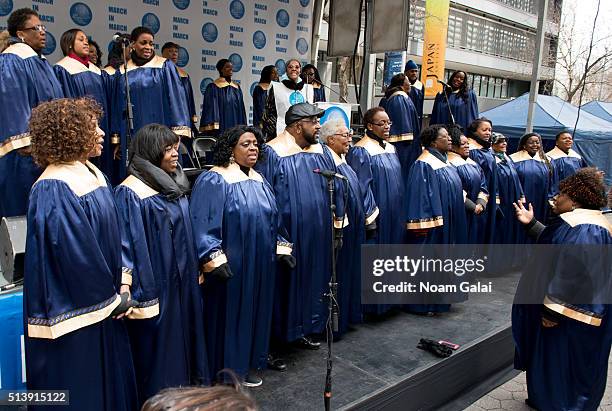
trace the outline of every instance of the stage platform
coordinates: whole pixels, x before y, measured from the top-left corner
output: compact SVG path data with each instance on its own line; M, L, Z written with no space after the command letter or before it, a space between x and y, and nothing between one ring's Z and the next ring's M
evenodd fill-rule
M434 317L424 317L396 311L379 320L358 325L333 346L334 361L332 409L349 410L461 410L493 388L516 375L512 368L514 348L510 327L511 306L519 274L494 279L494 292L490 294L472 294L468 301L453 306L450 312ZM323 393L325 377L327 348L323 343L319 351L292 349L283 354L289 368L284 372L266 370L261 375L264 381L261 387L249 389L262 410L312 410L323 409ZM440 359L427 352L416 348L420 338L451 341L462 346L450 358Z

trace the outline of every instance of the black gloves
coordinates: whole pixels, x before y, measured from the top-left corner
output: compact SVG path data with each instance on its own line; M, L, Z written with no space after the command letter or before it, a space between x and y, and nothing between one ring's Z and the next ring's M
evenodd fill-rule
M342 248L343 244L343 234L342 229L334 229L334 247L336 250L340 250Z
M139 302L130 298L130 294L127 292L125 292L120 295L121 301L119 305L111 312L110 316L113 317L122 314L126 312L131 308L137 306Z
M365 226L366 240L370 240L376 238L378 232L376 223L375 221L370 224Z
M427 351L439 357L444 358L449 357L452 353L452 349L446 346L442 345L436 341L428 339L421 338L417 348Z
M296 264L296 260L294 256L290 255L277 255L277 260L282 263L287 267L291 269L295 268Z
M208 275L216 277L221 280L227 280L234 276L233 275L229 266L228 263L224 263L209 273L208 274Z

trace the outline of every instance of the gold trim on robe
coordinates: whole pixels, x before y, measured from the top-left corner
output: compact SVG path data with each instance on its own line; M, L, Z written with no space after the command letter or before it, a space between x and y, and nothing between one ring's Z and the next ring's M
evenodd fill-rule
M383 154L392 154L396 153L395 147L391 144L387 142L384 143L384 148L380 146L378 142L372 138L366 135L359 140L355 145L357 147L362 147L367 151L370 156L373 156Z
M131 268L123 267L122 268L122 275L121 284L122 284L130 286L132 285L132 274L133 270Z
M388 142L394 143L395 142L409 141L413 141L414 137L413 133L404 133L406 134L395 135L391 135L388 140Z
M488 195L481 191L476 198L481 199L486 203L488 203L489 199L489 195Z
M208 273L228 262L227 258L223 251L221 250L215 252L210 255L210 261L204 264L203 269L204 273Z
M176 66L178 73L181 78L188 78L189 76L189 75L183 68Z
M575 307L549 296L545 296L544 301L544 305L549 309L564 316L586 324L595 326L597 327L601 325L602 319L600 315Z
M24 60L28 58L37 56L42 59L46 59L44 55L39 56L30 46L25 43L15 43L6 48L1 54L12 54L17 56Z
M115 74L117 70L115 68L111 66L107 66L102 69L104 71L110 75L112 75L111 76Z
M311 153L322 154L324 153L322 145L318 143L313 144L303 149L297 144L294 137L286 130L285 130L275 138L268 142L267 145L275 151L279 157L286 157L300 153Z
M521 150L509 156L516 163L517 163L528 160L532 160L540 162L545 162L540 156L537 152L533 157L525 150Z
M199 127L199 131L202 132L217 130L220 128L220 125L217 121L216 123L212 123L207 125L204 125Z
M556 145L553 149L546 153L546 155L550 158L554 160L561 158L565 158L567 157L579 159L583 159L582 158L577 152L570 148L568 153L566 153L558 147Z
M366 216L365 223L366 226L372 224L376 219L379 215L379 209L377 206L372 213L368 216Z
M334 160L335 166L338 167L342 164L346 164L345 158L344 154L340 155L339 155L333 150L329 147L331 153Z
M158 192L136 177L130 174L120 185L127 187L137 195L140 200L145 199L153 196L159 194Z
M138 306L132 308L131 313L127 315L127 318L135 320L152 318L158 316L160 310L159 301L156 297L156 299L144 302L139 303Z
M151 59L152 60L141 66L137 66L132 60L128 61L127 66L127 72L141 68L156 68L161 69L166 61L167 59L157 55L156 55ZM122 75L125 73L125 69L122 64L119 69Z
M214 172L220 175L229 184L231 184L249 180L254 180L263 183L264 179L257 171L250 167L248 176L241 170L240 166L236 163L232 163L226 167L216 166L212 168L209 172Z
M293 244L288 242L283 242L277 241L276 254L279 255L290 255L292 254Z
M344 218L337 218L334 214L334 228L337 229L341 229L346 227L349 225L349 221L347 216L344 216Z
M85 72L91 72L98 75L101 75L101 70L91 62L88 67L76 59L69 57L65 57L55 64L62 67L71 75L73 75Z
M191 137L191 128L188 126L175 126L170 128L175 134L186 137Z
M590 224L599 226L607 230L612 236L612 227L605 216L601 212L600 210L594 210L578 208L572 211L560 214L561 219L568 223L572 227L579 225L586 224Z
M469 150L478 149L480 149L479 150L483 148L483 146L475 140L471 138L468 138Z
M449 166L449 163L446 163L442 161L433 155L426 149L425 149L417 159L416 161L420 161L425 163L432 167L433 170L437 170Z
M406 227L408 230L421 229L428 229L438 227L444 225L443 218L442 216L437 216L432 218L415 220L410 220L406 223Z
M221 77L214 80L213 84L214 84L219 88L223 88L229 86L239 89L239 84L233 81L229 82L224 78Z
M77 330L97 323L109 317L112 312L121 302L121 297L117 294L104 301L93 306L77 309L73 311L67 312L53 318L46 319L28 317L28 334L30 338L56 339L64 335Z
M40 181L48 179L59 180L65 182L76 195L80 197L92 192L101 187L107 187L106 179L100 170L94 165L88 161L84 164L80 162L76 161L77 162L53 164L47 166L42 174L34 184L35 185ZM92 173L92 170L95 174L95 177Z
M0 145L0 158L4 156L12 151L27 147L31 145L31 140L30 133L26 132L21 134L10 137L4 140Z

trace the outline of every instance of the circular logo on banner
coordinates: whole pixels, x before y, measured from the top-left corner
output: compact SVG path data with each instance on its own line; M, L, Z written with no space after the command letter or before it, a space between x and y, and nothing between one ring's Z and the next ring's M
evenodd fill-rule
M80 26L85 26L89 24L92 20L93 15L91 9L84 3L79 2L73 4L70 8L69 13L74 23Z
M45 47L42 51L42 54L46 55L50 55L51 54L55 51L56 47L56 40L54 36L53 36L51 32L47 31L46 34L46 43Z
M233 0L230 4L230 13L234 19L242 19L245 13L245 8L243 3L239 0Z
M300 93L296 91L294 91L294 92L290 94L289 101L291 105L293 105L306 102L304 96Z
M277 70L279 76L281 76L285 74L286 70L286 65L284 60L283 59L279 59L275 62L275 66Z
M210 43L211 43L215 42L218 36L218 30L216 26L212 23L208 22L210 23L205 23L202 27L202 36L204 40Z
M189 60L189 54L187 50L183 47L179 47L178 53L177 66L180 67L184 67L188 64Z
M300 3L302 7L307 7L309 5L310 1L311 0L300 0Z
M240 55L236 53L234 53L230 55L228 59L230 60L233 66L233 72L238 72L241 70L243 63L242 59Z
M183 10L187 9L190 3L190 0L173 0L173 3L178 9Z
M287 27L289 24L290 17L287 11L283 9L281 9L277 12L276 16L276 20L277 24L281 27Z
M213 83L213 79L209 77L207 77L202 80L200 84L200 91L202 95L206 92L205 91L209 84Z
M253 44L257 49L261 49L265 47L266 43L266 37L264 33L262 31L258 30L253 35Z
M142 18L142 26L149 28L155 35L159 30L160 28L160 21L158 17L154 14L152 13L146 13Z
M0 16L4 16L8 15L12 12L13 6L13 1L11 0L0 0Z
M299 38L296 42L296 48L299 54L303 55L307 53L308 49L308 42L303 38Z
M348 118L346 114L342 109L338 107L333 106L326 109L324 114L321 119L321 125L328 121L332 121L339 120L343 121L347 128L350 128L350 123Z
M254 91L257 85L259 84L258 81L254 81L250 87L250 95L253 96Z

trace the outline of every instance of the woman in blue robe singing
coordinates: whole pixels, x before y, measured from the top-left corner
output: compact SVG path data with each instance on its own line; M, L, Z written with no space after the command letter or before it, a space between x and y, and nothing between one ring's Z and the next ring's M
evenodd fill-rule
M216 80L209 84L204 92L200 125L200 132L212 136L218 136L222 135L224 131L238 125L246 125L247 121L245 108L242 91L238 83L232 81L233 71L233 65L231 61L227 59L222 59L217 62L216 66L219 76Z
M151 30L145 27L137 27L132 31L130 38L132 51L128 63L127 69L123 66L115 73L114 84L114 102L111 126L114 135L110 139L116 139L112 143L121 145L115 147L115 157L120 159L120 178L125 178L127 167L127 150L130 144L127 140L127 122L124 110L126 106L125 83L126 74L129 82L131 100L133 108L133 128L131 132L132 137L143 126L153 123L160 123L170 128L177 134L185 138L191 138L191 121L189 117L185 93L176 67L171 61L156 55L154 51L154 36Z
M444 89L436 95L433 106L430 124L449 124L453 123L449 110L449 105L454 119L454 123L466 130L471 123L479 117L479 112L477 98L475 92L467 85L467 74L463 71L458 70L452 73L448 81L450 87Z
M515 204L517 218L529 228L529 233L535 236L538 244L552 244L558 251L554 259L540 255L531 260L533 276L522 275L512 312L512 326L515 343L515 368L527 372L528 405L542 411L565 410L597 411L606 388L610 350L612 342L612 322L610 316L610 256L609 249L612 244L612 226L599 210L607 204L602 175L592 168L584 168L560 183L560 194L554 199L553 212L559 216L547 227L536 221L532 205L526 209L521 203Z
M553 169L553 174L550 188L549 199L558 194L558 184L564 179L574 174L581 168L588 167L583 158L577 152L572 149L573 143L573 139L572 134L568 131L562 131L555 136L555 147L546 154L550 159Z
M103 134L97 126L97 120L103 113L92 100L60 99L42 104L33 110L30 125L33 159L45 170L32 189L29 202L24 281L24 303L27 386L29 390L43 390L58 389L69 390L70 403L65 410L137 410L137 394L128 336L121 316L130 313L129 302L130 279L129 270L122 265L118 214L112 194L104 175L86 159L100 153ZM33 410L55 408L42 407L27 406Z
M104 111L103 117L99 119L99 125L106 135L110 135L108 94L110 83L107 76L94 64L89 61L90 47L86 34L78 29L72 29L63 33L60 40L60 44L64 57L54 67L55 74L62 87L65 96L74 98L86 96L90 97L97 101ZM115 180L113 176L113 152L110 139L106 139L101 157L91 161L100 168L111 181Z
M469 142L458 126L450 124L447 128L451 137L452 147L452 151L448 152L448 161L455 167L461 179L463 189L466 194L467 242L471 244L483 244L486 221L483 214L488 205L489 199L488 190L486 186L486 179L481 167L469 157Z
M300 76L306 84L311 84L313 88L314 92L314 102L326 102L326 98L325 91L322 81L317 68L312 64L307 64L302 68L302 72Z
M388 142L391 126L391 122L388 115L382 107L375 107L368 110L364 115L364 123L367 128L366 135L358 141L356 145L350 149L347 155L347 161L357 175L363 192L372 191L374 198L379 210L379 214L377 222L377 235L367 242L378 244L404 244L406 237L406 232L404 214L404 184L402 178L401 165L394 146ZM379 304L368 304L363 307L364 313L379 315L383 314L390 309L391 305Z
M128 176L115 190L115 197L121 220L123 266L132 270L132 297L137 301L138 319L127 323L132 349L140 404L163 388L198 384L209 383L204 336L202 295L198 285L198 262L190 219L188 199L189 183L178 162L179 137L164 125L152 124L145 126L138 131L131 144ZM172 356L167 352L171 348Z
M43 102L63 97L62 89L54 74L53 69L41 53L46 43L46 30L36 11L25 8L15 10L9 17L7 23L11 45L0 54L0 108L0 182L0 217L20 216L26 214L28 197L32 185L43 171L35 165L29 153L30 137L28 131L28 123L32 108Z
M280 216L272 188L262 176L252 168L261 157L264 140L260 130L256 127L238 126L226 131L215 147L215 167L200 176L195 184L191 199L191 219L197 247L197 256L202 266L204 299L204 321L211 376L212 380L224 380L216 373L225 368L231 369L241 377L245 386L259 386L263 382L253 371L266 367L274 300L274 289L277 259L291 268L295 267L295 259L292 255L292 245L282 233Z
M275 65L268 65L263 68L261 74L259 82L253 91L253 125L260 128L262 127L262 120L269 88L272 81L278 81L279 77Z

